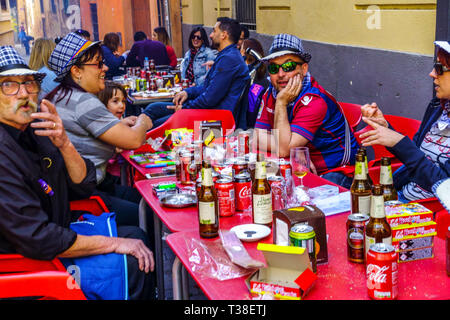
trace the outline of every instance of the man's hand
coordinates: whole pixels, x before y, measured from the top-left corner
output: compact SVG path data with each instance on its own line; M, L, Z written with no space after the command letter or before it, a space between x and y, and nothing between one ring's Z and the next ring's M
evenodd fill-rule
M298 74L291 78L290 78L285 88L284 88L278 92L277 96L276 101L281 103L285 106L296 99L297 98L302 88L302 83L301 76Z
M142 240L137 239L121 238L110 238L115 240L115 247L114 252L120 254L125 254L134 256L138 261L140 270L145 272L154 271L155 264L153 254L151 250L144 244Z
M212 60L210 60L202 64L202 66L205 66L207 71L209 71L209 70L212 66L214 63L214 61Z
M186 91L182 91L178 93L177 93L174 98L173 101L174 105L167 106L168 109L173 109L176 111L180 110L182 108L182 104L188 99L188 95Z
M388 127L388 123L385 119L383 114L379 108L378 107L376 103L371 103L373 104L366 104L361 107L361 109L362 117L367 118L377 123L382 126L386 127L387 128Z
M55 107L49 100L43 99L40 106L41 111L31 114L32 119L38 119L43 120L38 122L32 122L31 127L35 128L35 134L41 136L47 136L55 146L60 149L71 142L66 134L63 123L57 112Z
M387 147L392 147L396 145L404 136L397 132L381 125L374 121L367 118L363 117L363 121L370 125L374 130L369 131L360 135L360 139L362 139L362 146L367 147L365 146L380 145Z

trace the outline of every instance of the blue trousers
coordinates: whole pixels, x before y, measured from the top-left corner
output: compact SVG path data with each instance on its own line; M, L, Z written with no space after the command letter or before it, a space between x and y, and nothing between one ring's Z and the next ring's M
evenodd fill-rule
M156 102L150 104L144 109L144 113L152 120L153 124L153 125L152 129L158 127L167 120L170 116L174 114L175 111L173 109L169 109L166 107L174 104L171 102Z

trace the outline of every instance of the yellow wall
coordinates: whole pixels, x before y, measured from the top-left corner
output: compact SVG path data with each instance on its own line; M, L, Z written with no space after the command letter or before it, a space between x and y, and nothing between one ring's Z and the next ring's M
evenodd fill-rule
M436 11L436 0L310 0L256 0L256 21L258 33L274 35L283 32L292 33L306 40L335 44L341 44L415 53L433 55L434 49L433 43L435 35ZM183 19L183 23L199 24L203 23L207 26L214 26L217 16L217 0L203 0L203 22L193 17L188 21ZM233 16L233 0L220 0L221 16ZM376 5L376 11L367 12L371 5ZM196 0L184 0L183 3L192 4ZM183 6L183 17L185 13L189 16Z
M182 5L183 23L190 24L203 24L203 0L182 0Z

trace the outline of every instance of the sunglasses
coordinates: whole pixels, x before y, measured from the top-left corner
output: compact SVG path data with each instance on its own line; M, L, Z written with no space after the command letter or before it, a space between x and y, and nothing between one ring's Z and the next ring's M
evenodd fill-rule
M104 64L105 64L105 60L103 59L97 62L98 63L90 64L85 63L81 64L84 65L97 66L98 69L102 69Z
M445 72L450 71L450 69L443 65L439 62L435 62L434 66L434 70L435 70L437 75L441 75Z
M202 40L201 36L194 35L190 38L193 40L195 39L198 40Z
M295 70L297 66L297 65L301 65L305 63L302 63L293 61L289 61L280 65L272 63L268 65L268 72L271 74L276 74L279 72L280 66L284 72L291 72Z

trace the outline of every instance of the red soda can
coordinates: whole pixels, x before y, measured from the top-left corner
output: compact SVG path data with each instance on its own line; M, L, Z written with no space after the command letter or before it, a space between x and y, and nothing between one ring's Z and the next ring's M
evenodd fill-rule
M245 131L241 131L243 132L239 132L238 137L238 152L239 156L244 156L250 152L249 147L249 136L250 138L249 132Z
M292 177L292 168L290 163L291 162L282 158L279 161L279 168L280 174L286 181Z
M251 210L252 202L252 184L250 175L247 173L242 173L234 176L234 183L236 199L236 211L242 211Z
M283 191L285 190L285 186L284 179L282 176L271 176L267 178L267 179L271 188L272 194L272 204L273 210L279 210L284 208L283 195Z
M217 193L219 209L219 215L222 217L226 217L231 216L235 214L235 198L234 185L233 181L229 178L220 178L215 182L215 186Z
M191 179L191 172L190 168L191 162L191 154L188 150L188 152L183 152L180 156L180 183L183 184L192 184L193 182Z
M369 297L376 300L392 300L397 298L398 292L398 255L393 246L385 243L376 243L371 245L367 254L366 269L367 285Z
M248 165L246 161L245 160L237 159L236 159L233 164L232 167L233 176L246 172L248 172Z

